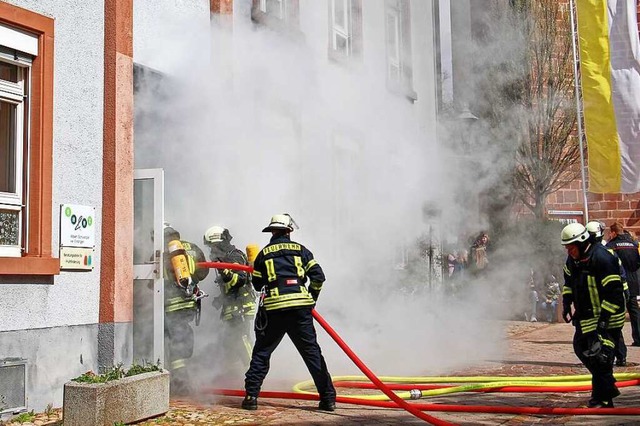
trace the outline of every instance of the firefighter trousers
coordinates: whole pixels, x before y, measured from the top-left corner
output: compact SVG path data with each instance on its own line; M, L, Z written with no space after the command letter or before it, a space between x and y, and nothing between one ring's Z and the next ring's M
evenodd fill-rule
M245 376L245 383L246 395L258 397L263 382L269 369L271 355L282 340L285 334L289 336L303 359L312 377L322 401L335 402L336 392L334 387L319 345L318 344L310 306L292 309L267 311L267 323L264 330L256 330L256 339L249 368Z
M599 362L592 358L587 358L583 353L590 347L590 339L586 336L576 329L576 333L574 334L573 345L575 353L592 375L592 391L591 395L593 400L606 402L621 394L615 385L616 381L613 375L614 349L602 349L608 351L609 355L606 363ZM617 342L620 336L621 329L607 329L608 339Z
M171 394L184 395L191 393L191 386L188 365L188 360L192 357L194 348L194 332L190 324L195 316L195 310L191 309L186 309L165 314L165 325L164 329L165 341L165 355L166 363L171 374Z

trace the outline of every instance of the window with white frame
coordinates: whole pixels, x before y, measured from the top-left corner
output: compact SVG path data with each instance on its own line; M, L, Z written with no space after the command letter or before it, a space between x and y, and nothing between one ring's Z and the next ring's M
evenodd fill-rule
M394 8L388 8L386 15L387 45L387 76L390 81L400 83L402 74L401 73L401 54L400 19L399 9Z
M286 0L260 0L260 11L264 13L279 19L283 19L285 15Z
M26 204L25 177L28 141L28 94L32 56L16 48L21 48L32 51L37 51L37 39L3 25L0 29L0 170L0 256L9 257L20 257L25 246L23 226Z
M341 59L360 55L362 43L361 0L328 0L329 18L329 57L333 59Z
M284 30L297 29L299 22L299 0L253 0L251 14L252 20L257 23L266 25L278 30Z
M412 72L411 32L410 23L410 4L409 0L386 0L385 5L385 29L386 33L387 81L388 87L393 91L402 94L413 101L417 100L417 95L413 89Z

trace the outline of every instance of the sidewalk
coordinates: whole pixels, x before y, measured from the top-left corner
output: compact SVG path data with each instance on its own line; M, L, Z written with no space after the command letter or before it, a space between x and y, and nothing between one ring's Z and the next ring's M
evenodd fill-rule
M402 410L383 409L341 404L333 414L316 410L317 402L260 398L260 408L256 412L245 411L239 408L240 398L226 397L215 401L212 396L197 403L182 401L172 401L172 409L165 417L141 423L145 426L168 424L189 426L212 424L237 425L371 425L424 424L421 420ZM505 325L509 339L509 349L503 361L486 360L476 366L456 373L462 376L538 376L588 374L573 352L572 343L573 327L566 324L531 323L509 320ZM462 425L517 425L540 424L569 425L640 425L640 416L562 416L429 412L433 417ZM428 403L477 405L505 405L517 407L555 407L574 408L583 406L589 398L589 392L567 393L466 393L420 401ZM626 408L640 407L640 387L624 387L616 401L616 407ZM640 361L640 348L628 347L628 367L616 367L614 372L637 372ZM628 324L625 330L626 341L631 342Z

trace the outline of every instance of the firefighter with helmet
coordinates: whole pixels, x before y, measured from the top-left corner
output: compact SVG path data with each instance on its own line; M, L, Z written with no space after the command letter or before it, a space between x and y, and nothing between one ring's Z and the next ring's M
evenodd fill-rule
M255 324L256 340L249 369L245 376L245 396L241 407L248 410L257 410L259 392L269 369L271 355L286 334L290 337L310 372L320 397L319 410L334 411L336 396L335 388L318 344L314 326L312 312L325 279L324 272L310 251L304 246L290 239L290 234L297 226L289 214L277 214L272 217L270 223L262 231L272 233L270 241L258 254L254 262L253 285L256 290L261 292L261 301ZM305 285L310 280L309 288Z
M207 295L199 289L198 283L206 278L209 272L208 268L196 268L196 263L206 261L204 254L197 245L181 239L180 233L168 224L164 225L164 243L165 249L163 262L165 270L164 300L165 310L164 332L165 338L165 358L171 374L170 392L175 395L187 395L192 393L191 381L189 375L188 360L193 356L194 344L194 333L191 323L195 318L195 324L199 325L201 299ZM184 263L184 271L180 271L181 266L179 262Z
M613 399L620 394L615 385L616 381L613 374L614 347L619 338L625 319L625 303L618 259L601 244L591 241L588 230L582 224L573 223L564 227L561 233L561 243L565 246L568 255L564 269L565 284L563 288L563 317L566 322L572 322L575 327L573 342L574 352L592 375L592 389L591 398L588 404L588 408L613 408Z
M218 269L216 280L221 294L214 299L213 306L221 310L220 317L223 322L222 337L222 345L225 361L230 364L237 360L242 363L242 369L246 369L250 361L252 349L251 332L251 325L256 312L256 295L250 283L251 276L247 271L227 269ZM210 258L212 262L234 263L245 266L249 264L246 254L231 244L232 237L228 229L217 225L207 229L203 235L204 244L210 248Z

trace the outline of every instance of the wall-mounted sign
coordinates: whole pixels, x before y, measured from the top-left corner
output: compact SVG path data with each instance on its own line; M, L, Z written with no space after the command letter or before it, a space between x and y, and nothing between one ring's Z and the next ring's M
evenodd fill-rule
M551 215L572 216L579 216L583 215L583 211L559 210L548 210L548 214Z
M91 248L95 247L95 207L67 204L62 204L60 215L60 247L74 247Z
M60 270L93 270L93 248L60 247Z

